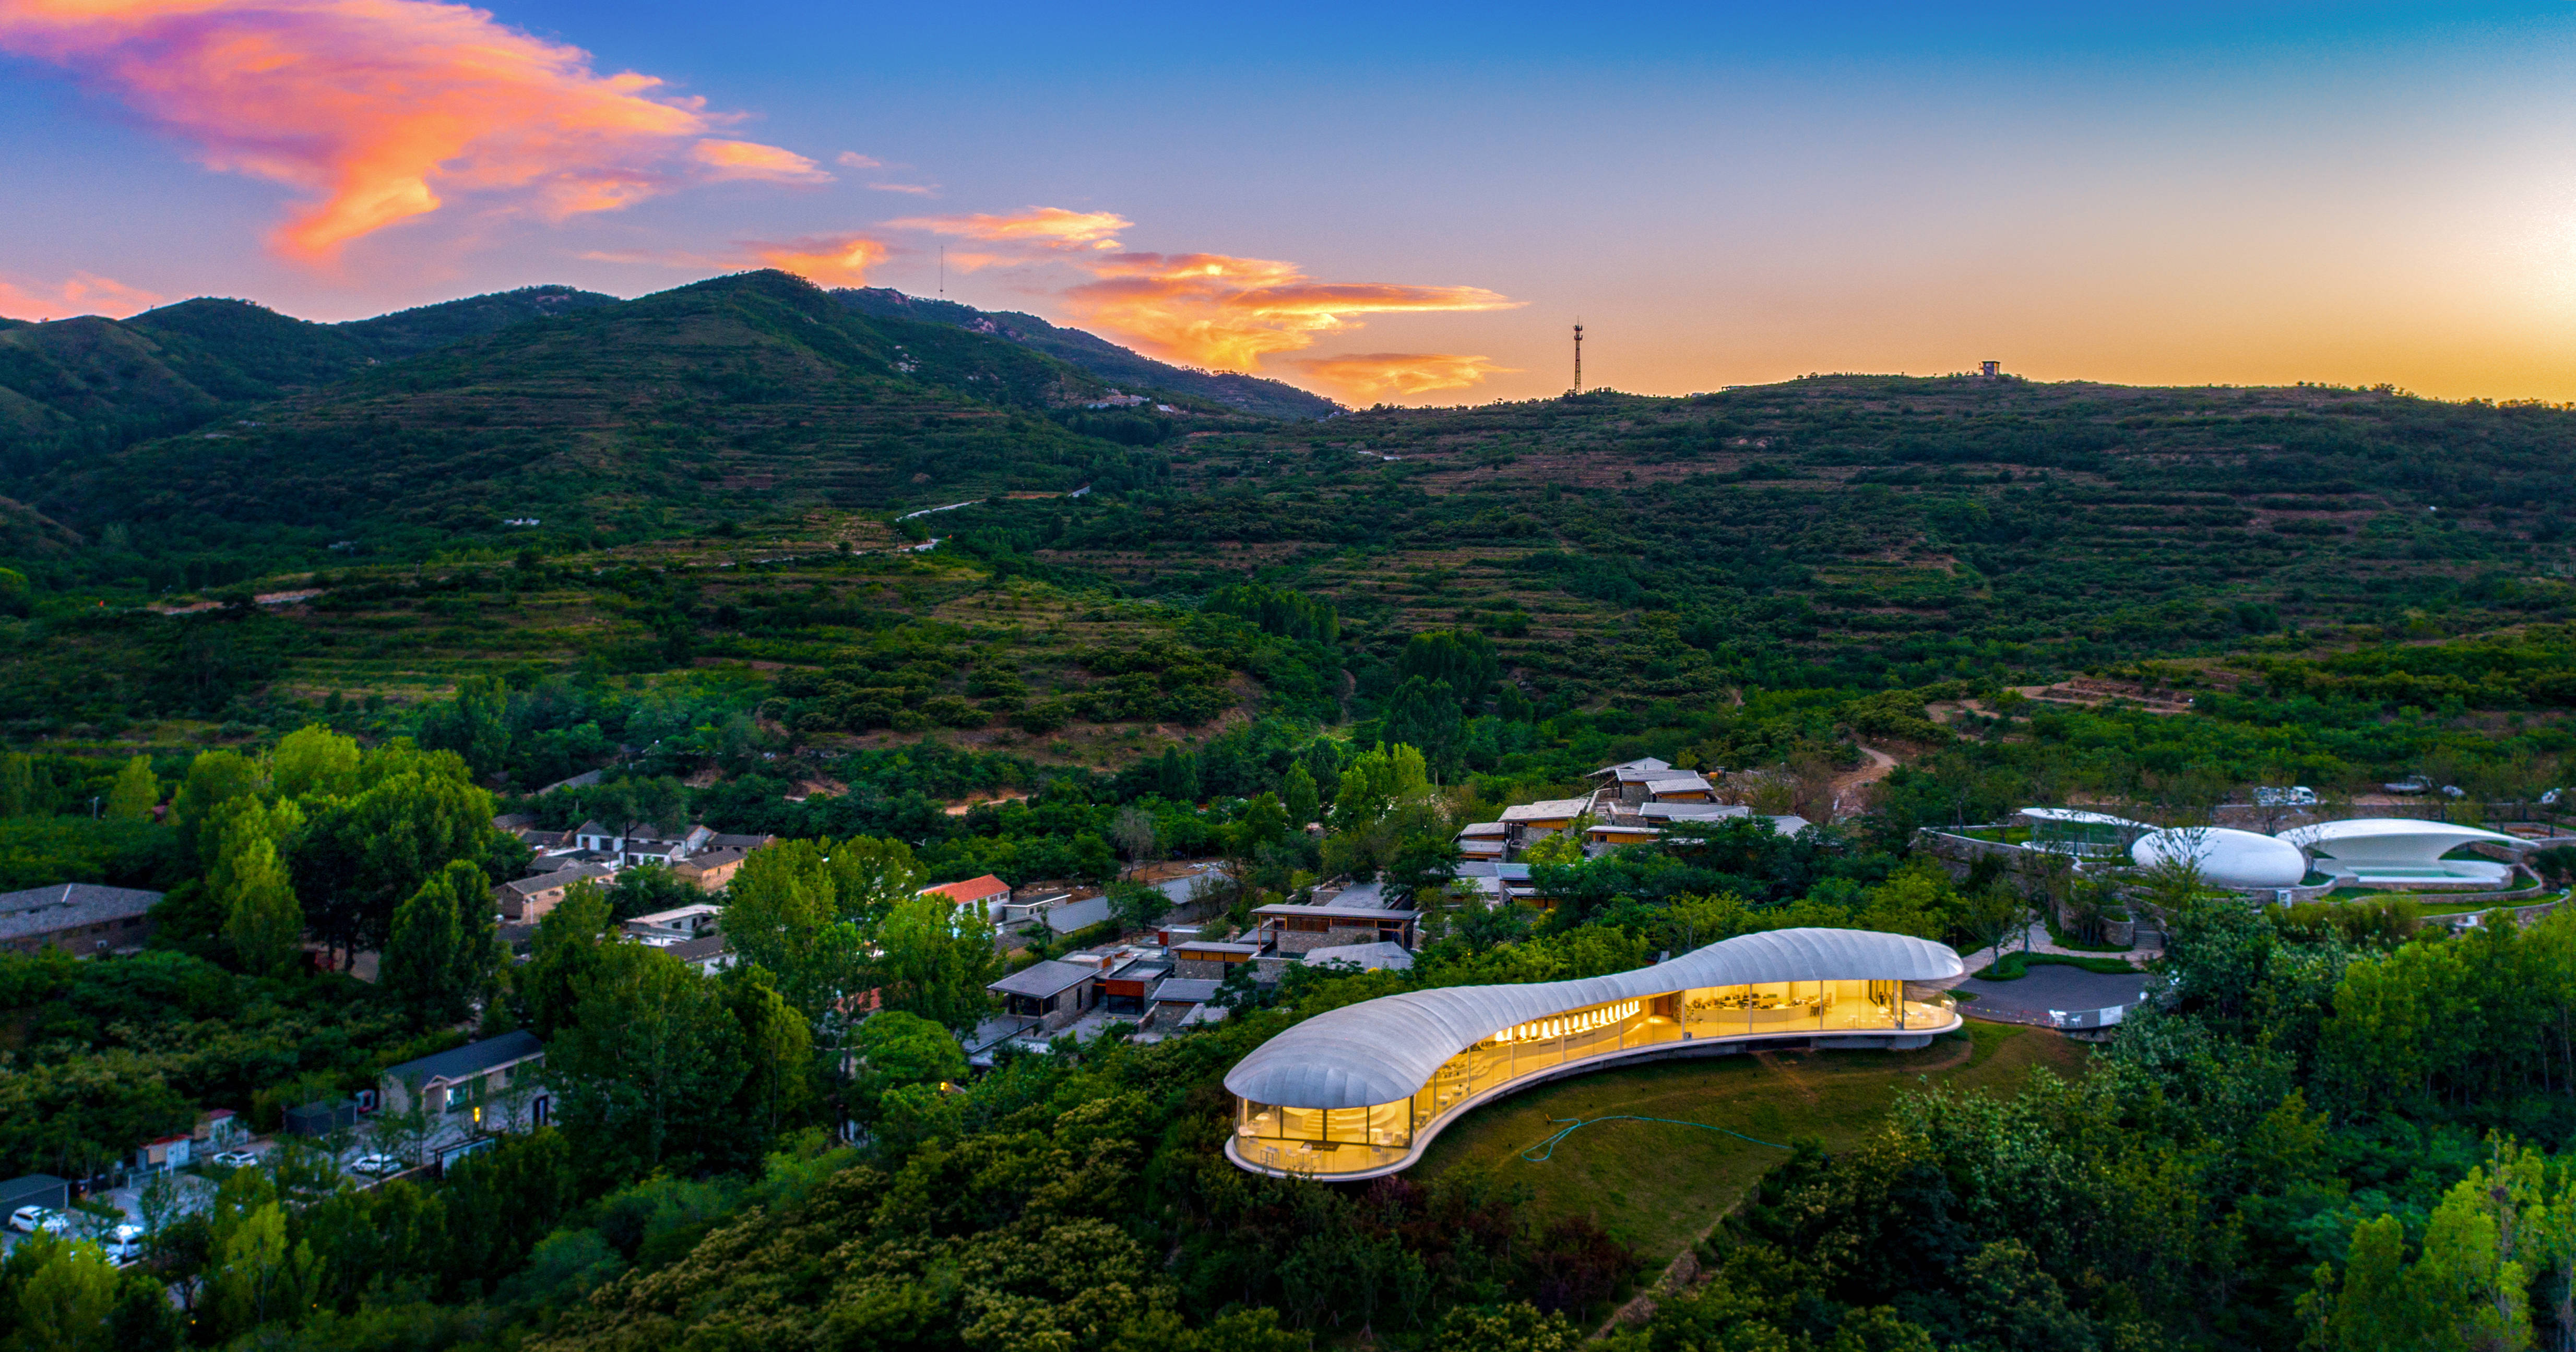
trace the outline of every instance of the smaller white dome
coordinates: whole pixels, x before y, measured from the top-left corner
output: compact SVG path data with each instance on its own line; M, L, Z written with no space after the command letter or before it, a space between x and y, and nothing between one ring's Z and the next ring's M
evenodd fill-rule
M2158 831L2142 836L2131 848L2132 859L2141 866L2152 866L2171 858L2191 857L2197 860L2204 880L2212 886L2235 889L2274 889L2298 886L2308 870L2307 858L2296 845L2259 833L2225 828Z

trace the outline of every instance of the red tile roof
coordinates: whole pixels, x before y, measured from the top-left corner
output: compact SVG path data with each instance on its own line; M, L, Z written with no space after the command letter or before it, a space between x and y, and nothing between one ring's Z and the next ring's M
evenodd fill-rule
M986 874L973 879L942 884L921 889L921 895L939 894L961 904L988 900L1009 895L1011 887L995 875Z

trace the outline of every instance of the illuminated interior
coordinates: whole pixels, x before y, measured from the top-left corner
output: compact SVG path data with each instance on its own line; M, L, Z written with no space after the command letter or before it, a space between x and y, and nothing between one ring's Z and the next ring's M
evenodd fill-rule
M1958 1024L1953 999L1945 992L1909 1000L1896 980L1821 980L1706 987L1591 1006L1501 1029L1449 1059L1411 1097L1367 1106L1321 1109L1238 1100L1235 1152L1247 1164L1322 1177L1381 1172L1409 1157L1418 1133L1495 1088L1557 1068L1663 1044L1820 1034L1946 1030Z

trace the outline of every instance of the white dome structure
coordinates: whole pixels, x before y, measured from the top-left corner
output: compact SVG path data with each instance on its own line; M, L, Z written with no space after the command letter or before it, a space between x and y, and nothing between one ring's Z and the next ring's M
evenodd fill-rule
M2322 868L2351 872L2361 883L2398 887L2500 887L2510 882L2513 866L2493 860L2446 860L2441 856L2465 844L2484 843L2520 849L2521 840L2489 830L2421 819L2368 818L2325 822L2281 832L2280 839L2316 855Z
M2282 889L2298 886L2308 871L2307 859L2297 845L2250 831L2216 827L2158 830L2135 841L2130 857L2140 866L2151 867L2172 859L2195 858L2205 882L2216 887L2241 890Z

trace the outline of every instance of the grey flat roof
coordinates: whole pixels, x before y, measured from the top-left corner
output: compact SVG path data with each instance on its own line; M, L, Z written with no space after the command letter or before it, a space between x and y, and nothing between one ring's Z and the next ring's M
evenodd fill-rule
M1072 933L1106 921L1111 917L1108 898L1101 896L1046 909L1042 914L1050 930L1057 933Z
M1305 966L1313 967L1334 964L1343 964L1371 970L1385 969L1408 970L1413 964L1413 954L1401 945L1391 942L1372 943L1326 947L1310 950L1302 959Z
M1174 942L1171 946L1175 953L1210 951L1230 953L1257 954L1261 951L1262 944L1216 941L1183 940Z
M544 1053L544 1043L532 1033L521 1029L387 1068L385 1075L407 1082L425 1084L433 1080L457 1081Z
M1556 982L1458 987L1402 993L1328 1011L1297 1024L1255 1049L1224 1077L1228 1091L1255 1102L1312 1108L1356 1107L1391 1102L1411 1096L1452 1056L1514 1025L1590 1006L1695 988L1786 981L1837 980L1930 980L1964 974L1960 957L1946 946L1904 935L1844 929L1800 928L1744 935L1703 947L1669 962L1612 975Z
M1097 965L1047 959L988 984L988 990L1040 999L1049 998L1103 974Z
M83 883L66 883L0 895L0 943L109 921L141 917L163 898L163 893Z
M1375 921L1409 921L1417 918L1417 912L1365 906L1273 904L1255 908L1252 914L1259 916L1316 917L1363 919Z
M1340 907L1386 909L1389 905L1382 882L1371 881L1350 884L1335 895L1328 904Z
M1158 1003L1203 1003L1214 998L1222 984L1219 980L1200 978L1167 978L1154 989L1152 999Z
M1505 823L1538 820L1552 820L1580 815L1592 805L1589 797L1540 801L1506 808L1502 814L1502 819Z

